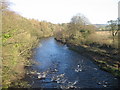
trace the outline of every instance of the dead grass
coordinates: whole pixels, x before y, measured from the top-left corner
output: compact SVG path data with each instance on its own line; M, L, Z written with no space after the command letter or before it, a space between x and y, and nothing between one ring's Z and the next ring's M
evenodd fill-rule
M110 46L114 48L118 48L118 38L117 38L117 35L115 39L115 41L113 45L113 40L111 34L110 34L110 31L101 31L101 32L97 32L88 36L88 38L86 39L86 41L89 44L95 43L98 44L102 46L102 45ZM102 33L103 32L103 33Z

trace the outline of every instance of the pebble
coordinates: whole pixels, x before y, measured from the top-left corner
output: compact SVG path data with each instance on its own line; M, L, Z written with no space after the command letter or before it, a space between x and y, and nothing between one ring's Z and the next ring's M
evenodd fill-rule
M98 85L101 85L101 82L98 82Z
M105 84L108 84L108 82L105 82Z
M103 85L103 87L107 87L107 85Z

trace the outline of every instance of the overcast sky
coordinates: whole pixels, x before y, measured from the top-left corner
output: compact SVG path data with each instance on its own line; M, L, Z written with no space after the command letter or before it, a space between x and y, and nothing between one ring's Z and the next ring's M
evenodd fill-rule
M78 13L81 13L89 19L92 24L103 24L110 20L114 20L117 19L118 15L118 1L120 1L120 0L11 0L9 1L13 3L10 8L18 13L23 16L28 18L32 18L40 20L40 21L43 20L54 23L63 23L70 22L71 18Z

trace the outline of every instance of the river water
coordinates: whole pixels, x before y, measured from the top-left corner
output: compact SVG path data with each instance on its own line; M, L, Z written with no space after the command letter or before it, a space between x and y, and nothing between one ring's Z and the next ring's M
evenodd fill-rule
M32 81L31 83L32 87L39 88L66 88L64 89L73 88L100 88L114 87L118 87L118 79L111 75L111 74L104 71L100 70L98 66L94 64L91 60L86 57L84 57L77 53L71 50L65 45L62 44L58 42L52 37L48 38L45 38L41 40L39 46L34 50L35 52L33 58L37 63L32 66L32 71L33 71L29 79L33 80Z

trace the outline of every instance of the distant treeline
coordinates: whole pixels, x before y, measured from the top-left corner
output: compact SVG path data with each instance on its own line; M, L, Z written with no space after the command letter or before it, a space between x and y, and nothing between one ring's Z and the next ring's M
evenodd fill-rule
M65 23L61 24L61 28L60 30L56 32L56 39L62 41L63 43L67 43L75 45L89 45L94 44L98 45L99 43L99 46L103 46L115 48L118 48L118 30L119 32L118 27L118 19L116 20L112 20L108 21L108 25L104 26L107 28L103 31L107 31L103 34L99 34L96 32L101 31L95 24L91 24L87 18L81 14L77 14L77 15L72 17L70 22L69 23ZM109 36L108 34L109 32Z

